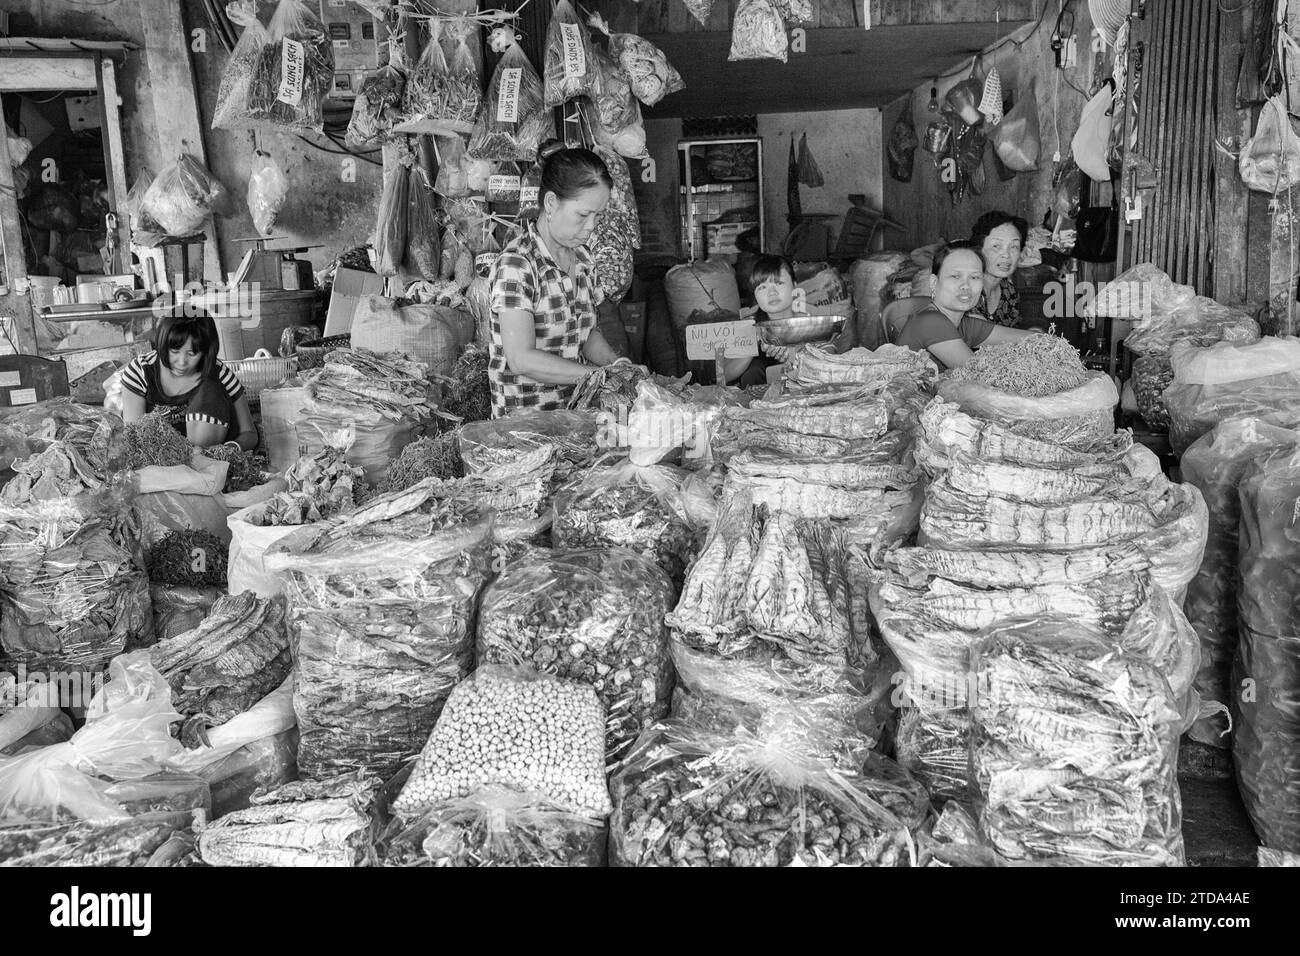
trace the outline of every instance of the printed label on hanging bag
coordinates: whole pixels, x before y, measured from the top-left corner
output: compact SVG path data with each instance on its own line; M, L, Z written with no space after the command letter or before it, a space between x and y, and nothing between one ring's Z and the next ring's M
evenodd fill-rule
M506 123L517 123L519 119L519 101L521 84L522 68L506 68L502 70L496 121Z
M286 38L282 41L281 80L277 101L296 107L301 102L305 67L305 46L300 42Z
M587 68L581 34L582 27L576 24L560 23L563 51L564 74L566 79L579 79L586 74Z

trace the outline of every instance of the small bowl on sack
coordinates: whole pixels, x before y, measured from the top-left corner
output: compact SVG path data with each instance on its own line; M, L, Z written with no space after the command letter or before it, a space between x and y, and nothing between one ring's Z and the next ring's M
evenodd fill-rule
M800 315L787 318L758 321L754 324L761 341L774 346L784 346L828 341L841 331L849 319L842 315Z

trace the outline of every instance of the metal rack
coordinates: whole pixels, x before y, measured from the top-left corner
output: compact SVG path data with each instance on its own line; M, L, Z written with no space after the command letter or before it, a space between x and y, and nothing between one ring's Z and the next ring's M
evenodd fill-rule
M760 236L765 234L765 221L763 181L763 143L760 137L697 139L679 141L678 147L682 171L682 253L688 259L701 258L705 256L703 223L707 220L698 214L697 197L716 194L720 197L742 191L747 200L741 204L720 202L711 205L705 200L708 220L733 209L751 205L749 197L753 197ZM757 152L755 179L723 183L694 185L690 160L693 148L720 145L755 145ZM745 186L745 190L737 190L737 186Z

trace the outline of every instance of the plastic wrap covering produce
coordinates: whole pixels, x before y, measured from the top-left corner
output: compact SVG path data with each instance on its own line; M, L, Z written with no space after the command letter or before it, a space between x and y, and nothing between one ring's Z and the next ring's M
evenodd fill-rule
M461 798L441 801L412 821L398 821L397 832L384 841L385 866L479 867L504 867L605 866L607 835L605 821L555 808L541 798L500 787L486 787Z
M105 797L119 805L132 817L172 823L178 827L188 827L197 821L207 819L211 812L211 796L207 782L197 775L181 771L164 770L114 782L103 792Z
M297 674L293 706L300 723L299 767L304 776L318 777L346 770L368 768L386 774L421 748L449 693L472 667L474 609L487 575L490 523L473 504L433 497L431 480L408 490L376 497L357 510L326 523L300 528L276 543L264 559L268 570L284 574L290 637Z
M1182 454L1193 442L1220 422L1232 417L1251 416L1266 422L1289 427L1300 421L1300 339L1267 337L1243 347L1223 342L1207 348L1176 346L1171 355L1175 381L1163 392L1170 419L1170 443L1175 453Z
M541 672L590 684L596 691L607 715L606 756L612 762L621 758L638 734L649 724L667 715L673 680L667 628L663 619L673 605L673 589L662 571L643 558L623 548L592 548L579 550L538 551L507 566L485 592L479 612L477 654L479 664L516 664L532 667Z
M627 439L630 460L636 465L645 466L661 463L680 463L683 467L694 470L711 468L714 462L711 437L717 422L727 409L742 407L750 403L750 397L740 389L715 386L694 386L660 379L639 381L628 418Z
M440 232L434 192L427 173L419 165L411 167L408 173L408 214L405 259L406 271L429 281L436 281L439 276L441 252Z
M939 383L938 395L971 415L999 423L1017 434L1063 444L1081 445L1114 433L1114 409L1120 399L1113 381L1103 372L1087 372L1076 350L1065 340L1054 336L1036 335L1015 342L982 348L968 364L946 374Z
M1300 497L1300 458L1294 445L1262 458L1247 472L1240 486L1241 518L1239 548L1240 589L1238 595L1241 634L1232 669L1233 760L1243 801L1262 844L1271 849L1300 854L1300 771L1295 758L1300 749L1300 525L1296 519L1296 502Z
M496 67L469 143L468 152L473 159L516 162L530 162L535 161L539 145L555 135L553 113L545 106L543 83L518 44L512 42Z
M34 670L95 669L128 648L150 644L153 628L148 577L134 564L135 536L118 517L107 515L84 516L69 499L57 499L22 508L0 506L0 650L4 658Z
M1220 341L1247 343L1256 341L1261 334L1257 323L1245 313L1225 307L1206 297L1196 295L1193 287L1176 283L1162 270L1150 263L1141 263L1119 274L1115 279L1102 284L1097 294L1083 311L1086 318L1116 318L1133 322L1132 328L1125 340L1126 347L1141 355L1166 355L1177 342L1199 346L1207 346Z
M441 21L434 19L429 21L429 35L419 59L409 77L405 93L404 111L408 120L424 120L456 125L468 129L475 121L482 98L481 85L476 64L467 44L473 28L470 24L452 26L456 39L456 46L449 64L442 50L440 41Z
M805 754L810 749L806 726L793 707L789 720L771 725L765 738L742 731L724 735L677 721L663 721L644 735L610 784L615 806L610 822L610 858L614 866L906 866L916 863L913 831L921 825L928 809L925 794L916 781L886 758L875 756L856 772L838 769Z
M162 820L129 820L99 825L89 823L0 825L0 867L142 867L150 865L164 845L179 832L173 823Z
M399 109L405 93L408 80L406 72L394 63L389 64L365 78L354 102L351 119L345 137L346 147L363 150L380 147L395 123L400 121Z
M580 102L580 113L586 117L596 144L620 156L636 159L647 156L646 137L642 112L633 92L630 81L615 61L602 51L597 50L595 56L599 74L599 83L590 100L590 105Z
M598 416L591 411L522 411L500 419L467 423L460 430L460 448L467 475L480 474L492 469L517 465L522 458L540 447L551 446L556 449L556 465L553 480L557 486L569 480L575 473L586 470L603 451L597 446Z
M601 366L588 373L578 384L568 403L569 410L590 410L609 413L616 416L620 413L627 414L636 398L639 384L646 380L657 381L643 366L621 363L615 365ZM670 385L684 384L677 380L663 380Z
M809 345L799 351L787 364L785 385L788 389L795 390L826 385L850 385L884 383L900 377L915 382L918 386L932 390L938 376L938 368L927 353L900 346L885 344L874 350L855 348L840 354L829 352L815 345Z
M552 13L546 39L544 71L544 105L549 108L557 107L576 97L592 95L599 87L599 69L596 65L588 30L578 16L569 0L559 0Z
M1131 382L1138 410L1145 422L1154 429L1167 429L1170 424L1169 414L1164 402L1163 392L1173 381L1173 367L1167 355L1143 355L1134 360Z
M697 551L696 528L708 528L717 509L706 485L680 469L664 465L641 467L625 461L574 478L555 493L552 537L556 547L571 548L612 546L630 549L663 570L671 583L674 599L682 584L686 568Z
M521 667L482 665L456 688L393 808L404 820L420 815L442 801L465 797L486 786L503 786L536 795L558 809L599 819L609 815L610 803L605 778L605 713L595 691L588 684L560 679Z
M180 740L190 748L203 741L209 728L221 725L254 705L283 682L291 667L283 599L262 600L250 591L220 598L213 606L210 615L196 628L151 648L152 663L168 681L173 691L173 705L187 719L180 729Z
M172 709L168 684L150 664L147 650L116 657L110 665L108 678L88 701L85 725L66 742L53 744L14 758L0 759L0 818L41 822L66 822L77 819L98 823L124 821L130 813L106 793L111 782L134 779L157 771L161 763L182 749L169 733L169 725L181 717Z
M407 169L399 163L385 177L379 204L374 243L376 254L376 273L385 276L396 276L404 259L408 234L410 210L409 195L410 180Z
M1157 667L1135 655L1120 653L1106 636L1067 619L1049 617L1010 623L987 632L974 650L972 671L977 690L972 709L972 768L980 796L980 827L1000 855L1015 860L1065 860L1081 865L1183 866L1180 795L1176 777L1178 737L1181 715L1168 683Z
M197 772L209 781L212 795L214 819L233 811L248 808L254 795L299 779L297 761L298 732L292 710L290 685L287 695L289 728L281 732L256 739L239 747L213 763L202 767ZM219 733L231 725L227 724L213 733Z
M1188 587L1185 609L1201 641L1202 661L1194 686L1204 701L1229 707L1233 694L1230 673L1238 642L1238 574L1240 506L1239 485L1256 461L1296 446L1300 439L1295 431L1274 426L1253 418L1234 418L1223 422L1192 444L1180 459L1181 477L1199 489L1206 501L1209 519L1206 550L1200 568ZM1230 747L1228 716L1221 711L1201 719L1189 733L1195 741L1221 747Z
M160 226L169 236L188 236L201 231L208 217L221 206L226 196L225 188L202 164L188 154L181 154L173 165L166 167L151 184L142 201L142 213Z
M732 41L728 60L732 61L771 58L786 62L788 55L788 40L784 23L776 5L770 0L742 0L736 11L732 25Z
M247 203L254 226L261 236L271 236L288 193L288 182L279 166L270 155L259 151L254 157L247 190Z
M0 489L0 504L18 508L37 503L55 500L67 501L84 512L90 512L104 507L112 498L112 489L108 488L76 446L68 442L55 441L46 446L44 450L12 463L13 475Z
M208 614L213 605L225 592L216 588L176 587L161 585L150 585L150 594L154 624L153 635L155 642L165 641L198 626Z
M379 781L361 770L317 781L295 781L254 797L251 807L229 813L199 831L199 849L204 862L211 866L346 867L363 865L372 856L370 806Z
M629 33L612 33L606 21L597 14L593 14L590 21L594 27L609 36L609 53L617 63L626 77L636 98L648 106L653 106L665 96L684 89L685 85L679 74L660 49L640 36Z
M98 480L108 480L127 466L122 422L118 415L101 407L78 404L67 398L55 398L35 405L0 408L0 469L11 468L16 460L25 459L44 451L54 442L63 442L78 450Z
M322 130L322 105L333 84L334 58L332 45L317 14L305 0L280 0L265 30L249 23L228 63L219 94L213 128L318 131Z

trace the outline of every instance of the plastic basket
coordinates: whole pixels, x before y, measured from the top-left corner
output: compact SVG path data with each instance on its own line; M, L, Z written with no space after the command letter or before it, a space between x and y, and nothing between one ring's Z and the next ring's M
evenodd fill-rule
M224 363L238 377L248 395L250 402L258 402L262 389L275 387L298 370L296 357L282 358L273 356L265 349L260 349L253 357Z

